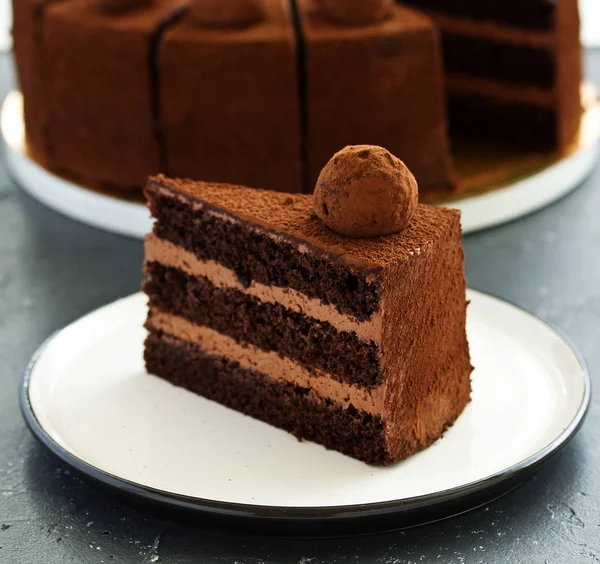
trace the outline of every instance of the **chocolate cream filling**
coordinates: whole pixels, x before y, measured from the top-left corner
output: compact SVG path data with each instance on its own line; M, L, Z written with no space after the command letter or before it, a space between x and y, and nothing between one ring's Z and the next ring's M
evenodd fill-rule
M329 373L342 382L369 387L379 385L383 379L381 361L382 351L375 343L362 341L353 333L338 331L330 324L293 311L277 303L264 302L237 289L216 287L207 278L200 276L190 276L181 270L167 267L158 262L146 263L146 272L150 275L142 287L150 298L150 305L166 312L176 314L200 325L207 326L240 342L254 345L266 351L273 351L288 357L310 369L318 368Z
M322 397L342 404L346 407L351 405L358 409L373 414L383 414L384 387L380 386L368 391L357 386L343 384L333 379L327 373L314 369L310 371L288 358L283 357L273 351L268 352L251 345L241 345L233 339L207 327L198 325L178 316L151 309L146 325L150 331L161 332L193 344L210 354L221 356L238 363L244 369L258 371L276 380L282 380L304 388L309 388Z
M485 41L492 41L501 42L506 44L540 48L551 50L555 50L555 29L535 31L528 29L520 29L497 22L489 21L480 21L475 24L472 19L463 18L437 12L428 12L443 34L455 34L475 38L479 38Z
M216 207L168 189L151 179L145 190L151 212L156 219L154 230L155 235L193 253L201 260L212 260L232 270L243 285L248 286L254 281L270 286L293 288L306 295L332 305L340 312L362 321L369 320L372 315L379 312L381 290L378 272L373 272L361 267L355 269L332 258L329 254L296 239L225 212ZM241 261L240 249L244 249L244 257Z
M513 85L492 79L471 77L454 74L451 74L446 78L448 89L451 93L484 96L499 103L518 103L550 108L554 107L557 102L557 95L553 89L546 89L535 86Z
M359 338L367 342L381 343L381 313L374 313L369 320L361 322L338 312L337 308L330 304L326 304L319 300L308 296L297 290L263 284L254 280L245 288L240 282L234 271L212 260L201 260L193 253L168 241L151 234L145 240L145 254L147 263L157 262L167 267L179 269L191 276L201 276L206 278L216 287L223 287L235 289L257 298L262 301L272 303L278 303L284 307L325 322L329 323L339 331L355 332Z

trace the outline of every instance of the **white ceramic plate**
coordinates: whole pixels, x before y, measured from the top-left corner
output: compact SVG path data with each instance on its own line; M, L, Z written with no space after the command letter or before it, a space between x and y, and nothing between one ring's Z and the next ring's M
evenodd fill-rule
M123 200L86 189L47 171L30 158L26 153L21 93L11 92L5 100L0 114L0 129L5 142L7 164L13 176L24 190L45 205L69 217L107 231L142 239L151 229L152 225L148 210L141 204ZM583 120L580 146L575 152L532 175L485 193L454 201L450 205L461 210L463 232L468 233L510 221L542 208L560 198L578 186L589 174L593 168L600 150L600 106L595 102L590 105ZM586 90L591 97L596 95L592 87Z
M567 442L580 425L590 400L589 379L580 357L557 332L533 316L498 299L469 290L468 333L474 366L472 402L445 436L425 451L387 468L373 467L313 443L297 441L292 435L185 391L146 373L142 358L146 298L141 293L122 299L85 316L52 337L34 358L25 379L22 407L31 429L49 448L80 471L106 485L133 496L197 514L268 523L271 531L293 523L292 532L303 531L301 525L319 523L318 531L352 532L387 529L438 519L476 506L510 489Z

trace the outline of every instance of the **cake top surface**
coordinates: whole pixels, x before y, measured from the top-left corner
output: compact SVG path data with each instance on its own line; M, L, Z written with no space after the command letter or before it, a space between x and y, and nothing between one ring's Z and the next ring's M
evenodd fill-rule
M259 20L247 26L232 28L206 27L196 22L190 13L185 14L176 24L167 29L165 36L168 41L200 42L207 41L214 43L223 42L227 44L266 41L291 36L292 32L291 14L286 12L285 8L286 4L280 0L262 0L261 5L262 16Z
M100 28L116 32L122 31L126 32L139 31L145 34L154 32L157 24L178 10L186 6L188 0L154 0L147 5L133 9L114 12L106 9L102 0L64 0L60 2L50 4L46 9L49 16L57 16L66 21L75 21L83 28Z
M314 213L313 199L312 195L291 194L230 185L168 178L159 174L149 180L148 188L181 199L191 204L206 205L220 212L269 231L282 239L297 244L307 244L315 251L337 256L347 263L360 268L379 269L417 256L436 240L446 237L459 221L460 211L419 204L408 226L400 232L387 236L368 238L348 238L331 231Z
M318 4L315 0L301 0L304 27L313 40L318 40L320 36L328 40L334 38L377 37L392 35L418 33L435 29L433 22L429 17L418 11L398 4L392 7L390 16L385 20L363 25L344 25L340 23L333 22L321 13Z
M262 0L229 0L225 2L222 0L190 0L189 17L201 26L211 28L231 29L242 28L253 25L264 17L264 11L262 5Z
M395 0L315 0L320 7L322 13L335 22L353 25L362 25L382 21L388 18Z

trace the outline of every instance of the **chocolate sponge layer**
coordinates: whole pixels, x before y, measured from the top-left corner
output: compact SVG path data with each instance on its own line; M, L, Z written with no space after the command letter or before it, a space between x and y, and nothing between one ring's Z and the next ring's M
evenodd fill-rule
M552 88L556 79L556 66L554 54L548 49L512 44L487 38L473 37L451 33L442 33L442 40L444 60L446 72L485 78L495 79L513 84L532 85L544 88Z
M266 236L256 234L241 222L233 222L206 212L204 208L195 208L174 198L155 193L153 184L149 184L146 189L152 214L157 220L154 230L156 235L194 253L202 260L213 260L234 271L243 285L248 287L253 280L268 285L293 288L308 296L317 298L328 304L335 305L341 313L348 314L361 321L365 320L378 310L380 289L376 282L367 282L366 277L353 273L345 264L337 263L312 253L301 253L289 243L276 241Z
M159 263L151 262L145 267L150 277L143 287L150 298L150 305L168 313L174 313L200 325L209 327L242 343L251 344L265 351L274 351L299 363L309 369L317 368L329 374L337 380L366 387L378 386L382 380L377 345L359 339L355 333L339 331L327 322L320 322L303 314L292 311L276 303L263 302L236 289L215 287L207 278L190 276L178 269L165 267Z
M392 462L385 440L385 423L381 418L356 409L351 406L347 408L316 395L309 389L272 379L262 373L241 368L239 364L223 357L210 355L193 345L159 333L151 333L145 343L145 359L148 372L226 406L293 433L296 437L313 441L370 464L387 464ZM409 443L402 452L403 457L411 455Z
M556 109L518 103L501 103L476 95L457 94L451 92L448 97L448 104L450 120L450 128L454 136L468 138L487 139L510 143L516 146L527 148L552 149L558 142L558 117Z

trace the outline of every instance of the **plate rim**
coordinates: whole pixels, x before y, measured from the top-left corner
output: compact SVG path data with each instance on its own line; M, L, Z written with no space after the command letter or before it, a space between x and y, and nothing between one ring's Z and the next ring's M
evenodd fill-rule
M408 513L494 490L503 483L511 484L521 477L525 479L537 468L549 461L569 443L580 429L587 415L591 403L592 385L590 373L584 357L570 339L552 323L509 300L469 287L468 291L500 302L536 319L558 335L570 349L582 370L584 388L582 400L572 420L553 441L536 452L511 466L481 479L454 487L426 494L391 500L356 504L321 506L286 506L251 504L216 500L175 493L140 484L105 471L81 459L54 440L36 417L29 395L29 388L33 370L46 349L62 331L79 320L119 301L140 294L138 292L106 304L87 313L51 334L37 349L27 364L20 388L20 408L27 426L38 441L61 460L83 475L106 487L151 503L177 510L191 510L197 513L226 517L268 520L282 522L332 520L337 521ZM454 514L471 510L467 509Z

